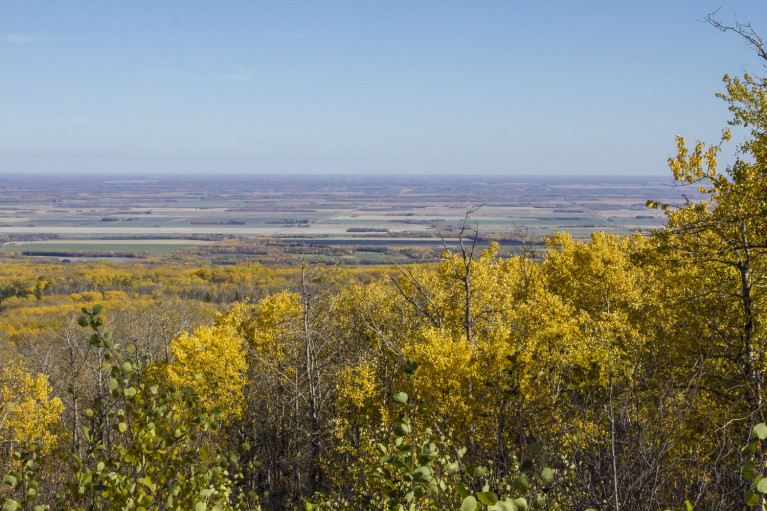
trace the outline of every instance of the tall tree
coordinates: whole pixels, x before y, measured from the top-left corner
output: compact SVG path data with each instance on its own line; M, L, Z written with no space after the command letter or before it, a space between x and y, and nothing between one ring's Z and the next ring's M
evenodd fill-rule
M731 128L749 130L745 141L735 147L734 163L723 168L718 159L732 135L729 128L724 130L720 142L709 146L699 141L691 148L682 137L677 136L677 155L668 160L676 185L692 189L683 204L675 205L648 200L648 206L662 209L668 217L667 227L656 233L669 274L676 284L667 286L667 308L677 310L677 330L686 333L678 345L679 362L699 375L700 402L698 438L716 448L706 448L700 465L708 474L697 479L696 488L690 488L715 509L731 508L742 503L742 482L736 477L739 461L738 448L747 438L752 426L765 420L765 372L767 361L767 294L765 288L767 277L767 80L746 74L741 77L724 77L725 91L717 95L726 102L732 114ZM767 61L763 42L750 25L725 26L710 15L707 20L717 28L738 33Z
M691 151L682 137L677 137L678 155L668 160L676 182L683 186L694 186L699 195L676 207L651 201L649 206L662 208L668 216L668 225L658 235L669 252L669 257L678 264L692 265L700 271L698 286L688 297L700 303L700 310L706 310L705 345L700 349L721 362L723 371L715 376L723 382L717 385L726 396L740 395L746 405L745 413L750 423L764 420L763 378L767 337L765 330L764 304L767 299L763 289L767 274L767 125L767 80L754 78L747 74L742 79L725 77L726 92L719 96L727 101L734 116L730 124L750 127L752 137L739 146L735 163L721 171L717 159L723 143L730 140L730 131L725 129L720 144L707 147L699 141Z

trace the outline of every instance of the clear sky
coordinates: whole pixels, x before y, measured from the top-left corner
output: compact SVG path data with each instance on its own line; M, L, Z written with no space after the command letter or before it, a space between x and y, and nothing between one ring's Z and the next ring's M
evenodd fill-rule
M526 1L498 0L233 1L1 0L0 5L0 172L275 173L668 174L665 161L675 151L674 136L716 141L729 116L725 104L713 95L722 89L723 74L766 73L753 50L734 34L723 34L699 20L718 8L722 22L750 22L767 37L767 0Z

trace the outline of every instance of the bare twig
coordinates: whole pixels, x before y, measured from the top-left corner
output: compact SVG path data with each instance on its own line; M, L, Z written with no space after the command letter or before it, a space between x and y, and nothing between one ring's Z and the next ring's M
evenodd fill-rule
M767 62L767 49L764 41L760 35L758 34L750 23L745 24L741 23L736 20L734 25L727 25L719 21L716 17L718 10L707 15L704 21L723 32L731 31L737 34L747 41L747 43L755 49L760 58Z

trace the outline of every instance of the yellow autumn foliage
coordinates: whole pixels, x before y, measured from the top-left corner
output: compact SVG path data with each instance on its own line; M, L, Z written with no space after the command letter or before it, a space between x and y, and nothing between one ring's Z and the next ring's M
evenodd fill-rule
M174 338L169 347L173 357L172 361L167 368L168 379L170 383L190 388L196 392L202 404L208 409L221 408L223 420L240 417L243 409L243 400L242 389L245 383L245 375L247 364L242 338L226 316L220 316L212 326L200 326L191 333L183 332Z
M302 312L299 296L293 292L283 291L264 298L254 305L243 303L236 304L227 314L228 321L235 325L246 340L254 355L258 358L278 362L289 356L291 350L290 344L284 340L290 337L296 328L301 316Z
M50 397L51 391L47 375L39 374L35 377L26 372L24 364L18 361L11 361L0 372L0 436L4 444L4 452L8 453L20 446L27 448L34 446L43 454L51 451L55 447L58 437L57 432L64 406L60 399Z

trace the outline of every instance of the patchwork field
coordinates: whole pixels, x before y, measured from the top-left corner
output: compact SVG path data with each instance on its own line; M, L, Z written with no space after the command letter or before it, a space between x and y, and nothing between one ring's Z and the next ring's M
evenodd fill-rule
M548 178L495 176L474 177L396 176L251 176L188 177L168 176L155 179L36 176L3 176L0 180L0 239L3 251L31 254L63 252L159 255L224 239L265 237L313 243L366 246L428 246L456 236L469 209L479 208L471 215L471 225L478 228L480 235L505 241L523 234L537 239L561 230L583 239L596 230L621 233L644 232L663 224L662 214L644 207L648 198L676 204L683 200L682 191L657 178L570 177Z

